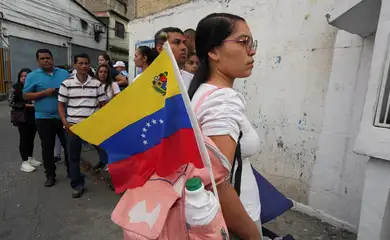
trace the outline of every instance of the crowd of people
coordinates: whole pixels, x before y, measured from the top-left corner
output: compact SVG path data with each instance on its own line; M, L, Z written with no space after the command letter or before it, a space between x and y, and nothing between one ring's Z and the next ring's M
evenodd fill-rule
M186 87L193 106L202 101L196 114L204 135L209 136L224 156L231 162L237 157L237 146L239 146L242 159L242 171L240 192L239 194L229 180L219 183L217 187L223 214L232 239L261 239L260 208L259 190L248 158L254 155L260 150L260 140L245 114L246 103L244 97L232 88L235 79L249 77L253 69L257 43L253 38L249 27L243 18L235 15L223 13L214 13L202 19L195 30L191 29L184 31L175 27L163 28L155 34L155 48L141 46L135 51L134 64L144 72L163 49L164 42L168 41L181 72ZM46 178L45 186L52 187L56 182L55 148L57 136L64 150L66 167L73 191L71 196L75 198L81 197L84 191L84 177L80 171L80 157L83 141L71 131L70 127L88 117L100 108L135 81L137 77L130 81L124 62L116 62L113 66L107 54L100 55L98 61L99 65L95 71L91 69L89 56L81 53L74 56L74 70L70 73L66 70L54 67L52 53L46 49L39 49L35 55L39 68L32 72L28 69L22 69L14 86L10 99L13 123L18 127L20 135L20 152L22 159L21 171L30 172L42 163L33 158L34 138L37 131L41 141L42 157ZM97 146L101 162L97 168L104 168L107 163L107 154Z

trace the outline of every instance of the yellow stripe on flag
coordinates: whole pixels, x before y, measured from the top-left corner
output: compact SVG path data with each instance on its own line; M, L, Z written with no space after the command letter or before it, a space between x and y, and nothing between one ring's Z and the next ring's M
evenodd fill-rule
M91 116L71 128L73 132L84 140L95 145L99 145L107 139L129 125L163 108L165 104L165 99L181 93L174 73L174 69L171 61L168 53L164 50L155 60L137 79L134 83L133 83L101 109ZM165 96L162 88L156 87L153 83L154 79L167 71L168 86Z

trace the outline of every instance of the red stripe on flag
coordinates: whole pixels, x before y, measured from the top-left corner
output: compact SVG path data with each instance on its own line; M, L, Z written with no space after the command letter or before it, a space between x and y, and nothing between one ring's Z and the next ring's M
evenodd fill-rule
M123 192L125 190L143 186L146 181L156 172L159 176L164 177L173 173L184 164L193 163L198 168L203 168L203 165L194 134L193 129L181 129L174 134L162 140L162 142L145 152L137 154L127 159L110 164L109 165L110 174L117 193Z

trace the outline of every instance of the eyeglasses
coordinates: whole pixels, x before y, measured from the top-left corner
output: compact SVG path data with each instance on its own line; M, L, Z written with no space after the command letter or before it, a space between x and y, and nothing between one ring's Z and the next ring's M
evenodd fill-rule
M238 43L245 46L246 50L249 55L252 51L256 52L258 43L257 44L257 40L253 40L252 37L248 36L243 39L235 40L225 40L222 42L231 42Z

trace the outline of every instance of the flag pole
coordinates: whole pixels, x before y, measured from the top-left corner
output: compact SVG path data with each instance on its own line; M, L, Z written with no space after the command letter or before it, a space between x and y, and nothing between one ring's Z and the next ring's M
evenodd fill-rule
M208 169L212 185L213 190L216 197L219 200L217 189L214 176L212 169L211 161L199 126L198 121L192 108L191 104L184 82L182 78L181 73L168 41L165 40L164 47L173 63L174 72L175 76L178 80L179 89L180 89L186 109L190 119L192 127L193 128L197 143L204 165Z

